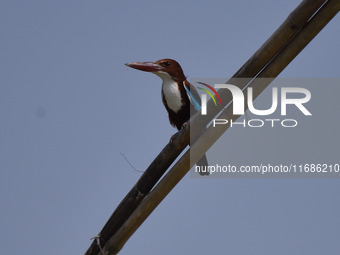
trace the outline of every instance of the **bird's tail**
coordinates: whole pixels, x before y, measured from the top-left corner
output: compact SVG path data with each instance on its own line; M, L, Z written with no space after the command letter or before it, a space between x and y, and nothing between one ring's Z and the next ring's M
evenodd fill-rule
M206 155L204 154L200 160L195 164L198 166L199 166L199 174L203 176L208 176L209 174L208 167L208 163Z

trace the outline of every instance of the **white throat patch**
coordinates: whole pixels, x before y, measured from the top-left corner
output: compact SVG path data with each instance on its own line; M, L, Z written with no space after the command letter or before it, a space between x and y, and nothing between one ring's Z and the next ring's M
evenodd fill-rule
M159 76L163 81L162 86L162 91L166 101L167 105L170 109L176 113L180 110L183 104L182 102L181 95L177 84L167 73L163 72L155 72L155 74Z

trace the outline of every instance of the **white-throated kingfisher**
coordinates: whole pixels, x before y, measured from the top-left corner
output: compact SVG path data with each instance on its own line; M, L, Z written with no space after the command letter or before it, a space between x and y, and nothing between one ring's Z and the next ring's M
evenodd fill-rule
M162 59L154 62L135 62L127 63L126 65L132 68L148 72L154 73L162 79L162 101L168 113L171 125L175 126L179 131L183 125L190 119L190 106L194 106L192 113L200 110L200 98L197 91L194 86L187 81L182 69L176 60L168 59ZM208 164L206 156L204 155L197 163L198 166L207 166ZM209 175L209 172L200 172L201 175Z

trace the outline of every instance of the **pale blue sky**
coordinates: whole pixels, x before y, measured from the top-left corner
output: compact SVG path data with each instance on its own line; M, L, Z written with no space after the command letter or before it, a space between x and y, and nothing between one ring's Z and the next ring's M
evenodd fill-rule
M160 91L161 81L155 76L127 68L124 63L134 61L150 61L168 57L179 61L188 77L230 77L262 44L300 2L296 0L226 1L124 1L120 0L82 1L28 1L2 0L0 4L0 185L1 216L0 221L0 241L3 254L83 254L91 243L90 238L99 232L115 208L141 175L133 171L119 153L124 153L137 168L145 169L165 145L176 130L169 125L166 112L161 102ZM340 254L339 238L340 232L339 179L195 179L187 175L127 243L120 254ZM340 17L336 16L309 46L286 68L280 77L317 78L339 77ZM241 144L247 142L241 136L237 139ZM233 151L234 143L225 148Z

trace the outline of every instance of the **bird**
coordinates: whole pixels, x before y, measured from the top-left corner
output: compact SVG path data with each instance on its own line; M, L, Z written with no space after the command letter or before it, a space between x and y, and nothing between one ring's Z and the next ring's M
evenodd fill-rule
M161 59L154 62L136 62L126 63L125 65L131 68L147 72L150 72L156 75L162 79L162 88L161 86L162 101L168 113L170 124L180 130L187 122L190 118L191 115L200 110L200 97L195 87L187 81L182 68L178 62L169 58ZM201 169L207 169L208 163L205 153L196 165ZM209 171L199 171L200 175L209 175Z

